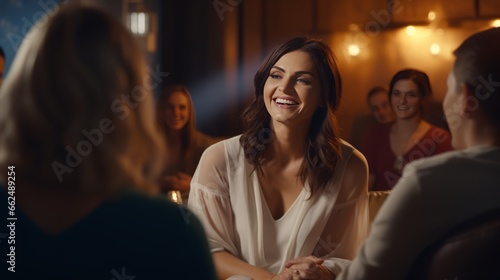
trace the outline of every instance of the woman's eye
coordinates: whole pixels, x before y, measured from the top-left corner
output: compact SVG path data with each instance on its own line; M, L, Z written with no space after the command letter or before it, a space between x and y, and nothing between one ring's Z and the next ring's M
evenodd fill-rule
M303 78L298 78L297 81L304 84L310 84L310 80Z
M281 76L277 74L270 74L270 77L273 79L277 79L281 78Z
M400 94L400 92L396 91L395 91L391 94L394 96L399 96Z

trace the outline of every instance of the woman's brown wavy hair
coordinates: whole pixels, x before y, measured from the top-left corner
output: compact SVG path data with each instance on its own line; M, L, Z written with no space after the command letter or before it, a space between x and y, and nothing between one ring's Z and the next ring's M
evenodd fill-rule
M300 177L303 183L308 182L312 194L319 190L326 188L328 182L333 176L337 161L341 155L340 148L340 140L337 134L337 124L335 114L341 100L341 80L337 62L330 48L321 41L304 37L295 37L276 47L266 58L254 77L255 99L243 113L242 120L244 129L240 141L245 153L246 158L255 168L260 169L267 147L273 138L273 133L270 127L270 116L265 106L263 96L263 90L271 69L282 56L293 51L302 51L308 53L315 65L319 76L322 102L323 106L318 107L313 115L308 134L308 142L305 147L306 155L299 172Z

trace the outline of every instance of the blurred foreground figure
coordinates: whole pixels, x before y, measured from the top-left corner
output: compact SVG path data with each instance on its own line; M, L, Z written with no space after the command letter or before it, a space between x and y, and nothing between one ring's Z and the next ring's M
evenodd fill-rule
M214 271L204 232L196 217L185 208L153 196L158 190L157 182L163 167L162 140L154 125L155 115L152 95L148 90L144 61L132 37L123 26L97 8L71 4L61 8L45 22L37 24L26 38L18 52L9 75L0 91L0 167L2 179L0 191L1 211L0 218L8 227L1 226L0 234L6 232L10 240L2 239L0 259L2 279L214 279Z

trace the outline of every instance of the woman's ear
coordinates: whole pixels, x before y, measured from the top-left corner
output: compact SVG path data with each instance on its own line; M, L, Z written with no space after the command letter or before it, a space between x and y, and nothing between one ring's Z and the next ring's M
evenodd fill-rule
M471 85L465 83L461 83L459 86L459 90L457 94L459 95L458 104L460 106L459 109L460 115L465 118L470 118L472 114L478 110L479 106L478 101L475 95L475 91Z

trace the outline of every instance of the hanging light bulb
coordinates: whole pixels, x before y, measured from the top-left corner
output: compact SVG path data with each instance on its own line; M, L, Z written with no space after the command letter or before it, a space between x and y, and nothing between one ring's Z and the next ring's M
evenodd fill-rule
M349 55L355 57L353 56L358 56L360 53L360 49L358 45L356 44L352 44L348 46L348 51Z
M429 10L428 17L429 21L434 21L436 18L436 12L435 12L431 10L430 12Z
M440 53L441 49L440 45L437 43L433 43L430 47L430 51L432 55L436 55Z
M410 36L414 36L416 34L416 30L414 26L410 25L406 27L406 33Z

